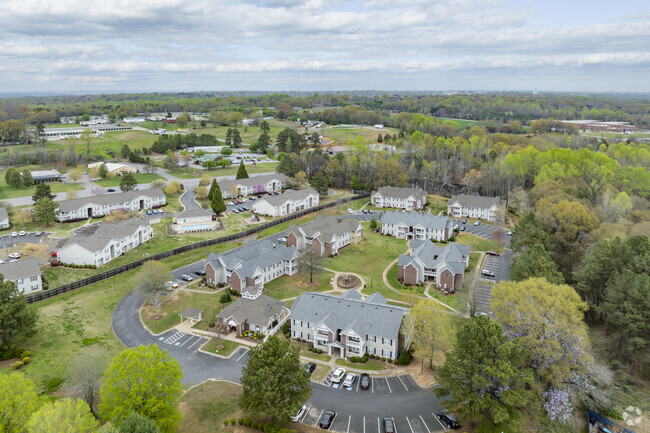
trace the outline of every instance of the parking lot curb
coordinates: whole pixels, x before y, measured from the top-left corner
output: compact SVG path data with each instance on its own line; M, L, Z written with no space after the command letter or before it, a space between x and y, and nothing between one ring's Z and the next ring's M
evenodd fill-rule
M223 359L227 359L228 360L234 356L235 354L239 349L240 348L245 346L239 345L229 356L225 356L219 355L215 353L211 353L203 350L202 347L210 341L208 339L208 342L204 343L197 351L208 355Z

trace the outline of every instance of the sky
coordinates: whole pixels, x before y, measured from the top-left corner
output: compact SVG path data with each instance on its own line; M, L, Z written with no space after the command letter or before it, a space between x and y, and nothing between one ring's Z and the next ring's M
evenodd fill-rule
M525 90L585 92L650 92L650 3L646 0L356 0L101 0L16 0L4 2L0 12L0 92L34 93L211 91L438 90Z

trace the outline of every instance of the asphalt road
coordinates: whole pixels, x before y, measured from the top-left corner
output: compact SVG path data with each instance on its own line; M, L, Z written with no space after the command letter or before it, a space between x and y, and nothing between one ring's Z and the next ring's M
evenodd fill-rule
M29 232L24 236L19 236L13 237L9 234L6 234L0 237L0 248L7 247L11 247L17 244L32 243L40 243L42 240L44 243L51 233L46 233L39 237L35 236L33 232Z

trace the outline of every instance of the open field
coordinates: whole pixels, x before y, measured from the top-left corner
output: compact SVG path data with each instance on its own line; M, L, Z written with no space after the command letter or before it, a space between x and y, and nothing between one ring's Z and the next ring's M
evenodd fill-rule
M178 432L189 433L208 433L233 431L233 427L224 425L224 420L233 418L237 419L243 415L238 406L238 399L242 392L242 386L229 382L216 381L204 383L193 388L184 394L180 403L180 409L184 416Z
M302 272L292 276L282 276L265 284L264 289L264 294L276 299L282 300L295 297L304 292L312 291L317 292L327 291L332 289L329 283L333 273L322 271L314 276L314 282L309 284L309 275Z
M150 183L158 179L165 179L159 175L151 173L138 173L133 175L136 180L138 184L145 184ZM122 179L121 175L116 177L104 179L99 181L95 181L96 184L103 187L118 187Z
M504 246L504 242L502 241L498 243L494 240L490 240L479 237L475 235L461 232L456 236L456 241L460 244L466 245L470 245L472 251L487 251L491 250L496 251L500 253L503 252Z
M184 179L199 178L206 174L212 177L235 175L239 167L238 163L226 168L203 169L191 167L180 167L174 169L168 172L177 178ZM270 173L275 172L278 161L273 161L271 162L261 162L256 164L256 166L246 165L246 169L249 174L266 173Z
M134 131L116 131L106 132L103 137L93 138L90 139L90 154L96 156L107 158L112 158L120 155L120 150L125 143L133 150L141 149L144 147L150 147L157 137L146 132L133 130ZM86 143L83 139L76 139L57 140L47 142L46 148L51 149L65 149L72 145L76 154L86 155Z
M178 290L167 295L161 307L158 315L149 304L146 304L141 311L141 316L143 321L150 331L156 334L161 333L180 323L179 313L190 307L196 308L203 311L203 320L194 326L198 329L207 330L209 322L215 322L216 314L223 308L219 302L219 295L215 293L200 293Z
M29 196L33 195L36 189L36 185L26 188L15 188L8 185L5 179L6 170L0 170L0 200L4 199ZM84 188L80 185L75 183L66 184L65 182L52 182L54 183L49 183L52 193L61 193L70 190L80 190ZM26 169L31 171L53 169L53 164L44 164L42 165L28 165L16 167L21 173Z
M346 145L349 140L353 140L360 136L364 138L369 143L376 143L379 133L383 136L388 135L398 134L399 130L394 128L387 128L380 130L369 127L327 127L322 130L323 138L335 141L327 145Z

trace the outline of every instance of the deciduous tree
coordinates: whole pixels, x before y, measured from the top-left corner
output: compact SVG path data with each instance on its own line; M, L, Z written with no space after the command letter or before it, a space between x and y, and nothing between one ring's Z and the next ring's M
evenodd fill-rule
M254 417L271 416L276 422L285 422L298 411L311 395L311 391L309 375L301 365L298 348L292 346L289 341L282 341L273 334L263 343L250 350L247 365L243 368L241 382L244 389L238 403L243 411Z
M135 412L130 412L121 422L119 428L119 433L160 433L160 429L154 421L143 415Z
M171 180L165 190L163 191L167 194L174 195L178 194L182 191L183 187L181 183L180 182L176 180Z
M113 359L102 380L100 411L104 419L119 423L132 412L136 412L153 420L163 433L172 433L176 431L183 415L178 411L178 405L182 392L182 381L183 374L179 363L165 351L161 351L156 345L123 350L120 354Z
M31 173L28 169L24 169L22 175L22 183L25 187L29 187L33 185L34 183L33 178Z
M81 169L77 168L72 170L68 173L68 179L73 182L78 182L82 179L83 173Z
M41 402L36 392L36 388L32 381L17 372L9 374L0 374L0 430L4 433L28 433L28 429L27 424L31 416L39 407Z
M404 330L411 335L416 354L420 357L422 362L421 367L423 373L425 358L429 360L429 368L433 368L433 361L437 354L443 354L452 348L454 336L452 318L439 304L429 300L422 300L417 304L405 318Z
M104 354L94 350L86 350L79 356L75 357L68 369L67 388L72 395L85 401L93 415L97 416L96 409L99 399L101 385L100 380L108 365L108 360Z
M139 290L147 296L151 306L155 309L158 315L160 307L167 291L164 284L171 279L170 269L168 265L158 261L147 261L142 267L137 276L136 283Z
M563 275L559 270L550 253L544 249L542 244L537 243L519 255L514 258L510 272L510 278L514 281L521 281L529 278L536 277L544 278L551 283L556 284L564 284L565 282Z
M45 405L32 415L27 425L29 433L50 433L56 431L70 433L92 433L96 431L99 426L99 423L90 411L88 405L82 400L65 398Z

